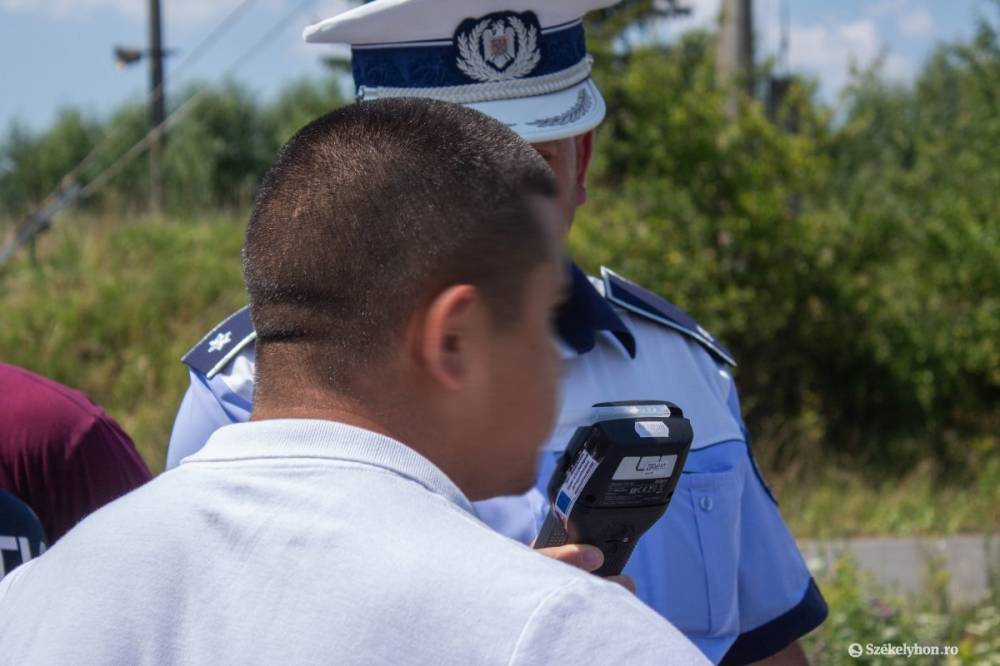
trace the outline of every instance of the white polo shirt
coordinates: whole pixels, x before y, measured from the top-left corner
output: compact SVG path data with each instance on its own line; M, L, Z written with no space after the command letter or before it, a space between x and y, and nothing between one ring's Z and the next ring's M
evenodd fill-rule
M176 468L88 517L44 555L0 582L0 659L14 663L49 664L326 663L349 664L706 664L703 655L667 622L620 587L540 555L482 525L459 489L434 465L405 445L376 433L328 421L286 420L235 424L216 431L203 449Z

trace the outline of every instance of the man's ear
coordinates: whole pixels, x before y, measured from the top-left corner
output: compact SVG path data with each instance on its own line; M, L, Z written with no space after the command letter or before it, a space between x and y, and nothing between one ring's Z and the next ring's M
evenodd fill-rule
M459 390L466 385L472 372L484 324L482 299L477 289L470 285L455 285L443 290L429 303L416 327L419 335L415 348L420 364L429 374L430 379L450 391Z
M579 206L586 202L587 198L586 179L593 152L595 130L592 129L587 132L574 138L575 142L576 164L575 168L576 200L576 206Z

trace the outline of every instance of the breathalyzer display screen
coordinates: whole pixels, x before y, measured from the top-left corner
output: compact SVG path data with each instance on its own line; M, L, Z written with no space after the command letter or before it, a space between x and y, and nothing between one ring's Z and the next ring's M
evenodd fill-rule
M637 540L666 510L687 456L693 437L691 426L678 406L668 401L642 401L595 404L591 425L578 428L561 458L549 482L548 491L551 508L535 544L536 548L574 543L586 543L600 547L605 555L605 565L595 573L602 575L615 575L621 572Z

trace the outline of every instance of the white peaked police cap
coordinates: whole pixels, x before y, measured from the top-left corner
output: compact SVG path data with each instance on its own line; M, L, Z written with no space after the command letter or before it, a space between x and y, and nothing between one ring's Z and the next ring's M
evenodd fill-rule
M481 111L508 125L529 142L544 142L581 134L599 125L605 114L605 102L590 77L592 59L586 52L582 17L591 10L612 6L620 0L537 0L530 2L478 0L376 0L305 28L304 40L314 43L340 43L351 44L353 72L358 101L392 97L425 97L460 103Z

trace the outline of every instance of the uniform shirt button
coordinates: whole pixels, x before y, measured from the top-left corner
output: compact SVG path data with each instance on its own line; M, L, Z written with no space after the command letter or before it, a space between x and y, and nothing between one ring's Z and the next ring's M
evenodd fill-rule
M713 508L714 504L712 498L709 496L702 496L699 501L699 505L702 510L706 512L710 512Z

